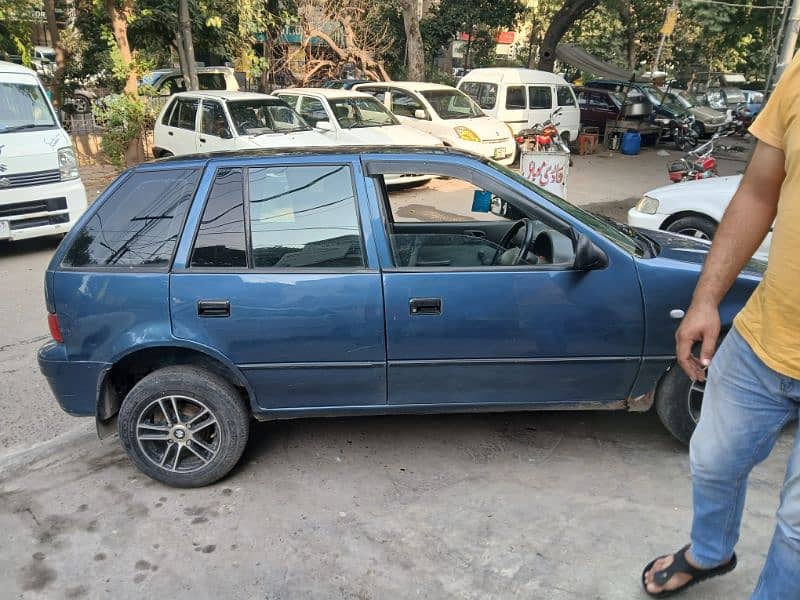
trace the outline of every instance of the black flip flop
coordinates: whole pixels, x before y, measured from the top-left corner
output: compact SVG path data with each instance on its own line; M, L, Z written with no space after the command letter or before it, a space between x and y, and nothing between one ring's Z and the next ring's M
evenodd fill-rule
M733 570L737 564L737 558L735 552L727 563L710 569L698 569L689 564L684 557L689 544L673 554L673 562L666 568L654 574L654 583L662 587L675 573L684 573L692 576L692 579L682 586L673 590L666 590L656 593L648 592L645 577L656 561L665 557L658 557L647 565L642 573L642 582L645 592L653 598L666 598L679 593L696 584L708 579L725 574Z

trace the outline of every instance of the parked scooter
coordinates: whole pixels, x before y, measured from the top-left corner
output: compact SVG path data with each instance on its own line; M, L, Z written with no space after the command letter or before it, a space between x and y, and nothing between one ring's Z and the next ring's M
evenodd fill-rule
M676 183L693 180L698 180L718 176L717 161L713 155L715 139L720 136L716 135L709 140L709 141L689 152L682 158L668 164L668 175L671 182Z
M569 147L558 131L557 123L553 121L561 112L563 108L557 108L550 116L550 118L542 123L533 125L533 127L520 131L515 139L518 145L524 150L547 151L570 153Z

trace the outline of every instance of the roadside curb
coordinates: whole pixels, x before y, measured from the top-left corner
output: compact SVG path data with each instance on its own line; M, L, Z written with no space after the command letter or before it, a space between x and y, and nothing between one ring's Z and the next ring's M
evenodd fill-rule
M12 468L18 466L22 463L28 463L52 453L65 446L74 444L83 441L88 441L95 433L93 428L90 429L82 426L81 427L65 432L54 438L43 441L26 448L21 448L4 455L0 455L0 475Z

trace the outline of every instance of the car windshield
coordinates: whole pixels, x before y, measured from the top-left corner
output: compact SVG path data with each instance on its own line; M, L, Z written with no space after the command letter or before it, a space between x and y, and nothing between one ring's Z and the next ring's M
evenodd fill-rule
M642 86L650 102L656 106L660 106L669 111L676 114L681 114L685 112L686 108L680 104L676 98L672 97L670 93L666 93L655 86L649 85L646 86Z
M0 133L37 128L56 128L56 121L47 101L39 85L32 83L0 82Z
M379 127L399 124L398 120L390 113L386 107L373 97L345 97L329 100L331 108L340 127L345 129L367 127Z
M235 127L239 135L258 135L276 133L284 133L311 130L308 124L293 110L282 101L274 99L259 99L255 100L237 100L228 102L228 108Z
M642 258L646 253L645 249L652 244L649 240L626 225L618 223L582 209L538 186L515 171L493 161L485 161L488 165L538 194L588 227L599 233L629 253Z
M482 117L484 114L474 101L461 91L454 89L443 89L439 90L426 90L419 93L430 103L435 113L442 119L454 119Z
M675 103L687 109L693 108L694 104L691 99L686 92L674 90L668 93L667 97Z

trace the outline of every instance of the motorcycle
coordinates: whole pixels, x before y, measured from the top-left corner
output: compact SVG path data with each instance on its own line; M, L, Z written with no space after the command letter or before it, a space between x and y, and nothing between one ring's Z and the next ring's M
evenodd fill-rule
M671 182L676 183L693 180L699 180L718 176L717 161L713 155L715 139L720 136L714 136L706 143L689 152L682 158L668 164L668 175Z
M522 150L549 151L570 153L569 147L558 131L557 123L553 121L561 112L563 108L557 108L550 116L550 118L542 123L536 124L529 128L520 131L516 137L515 140Z
M694 116L687 114L667 119L656 119L664 128L664 133L670 136L678 149L684 151L688 148L694 148L697 144L699 137L694 127Z
M731 119L727 125L726 131L727 135L731 135L735 134L743 137L747 133L749 128L753 121L753 117L752 113L745 103L739 103L731 112Z

